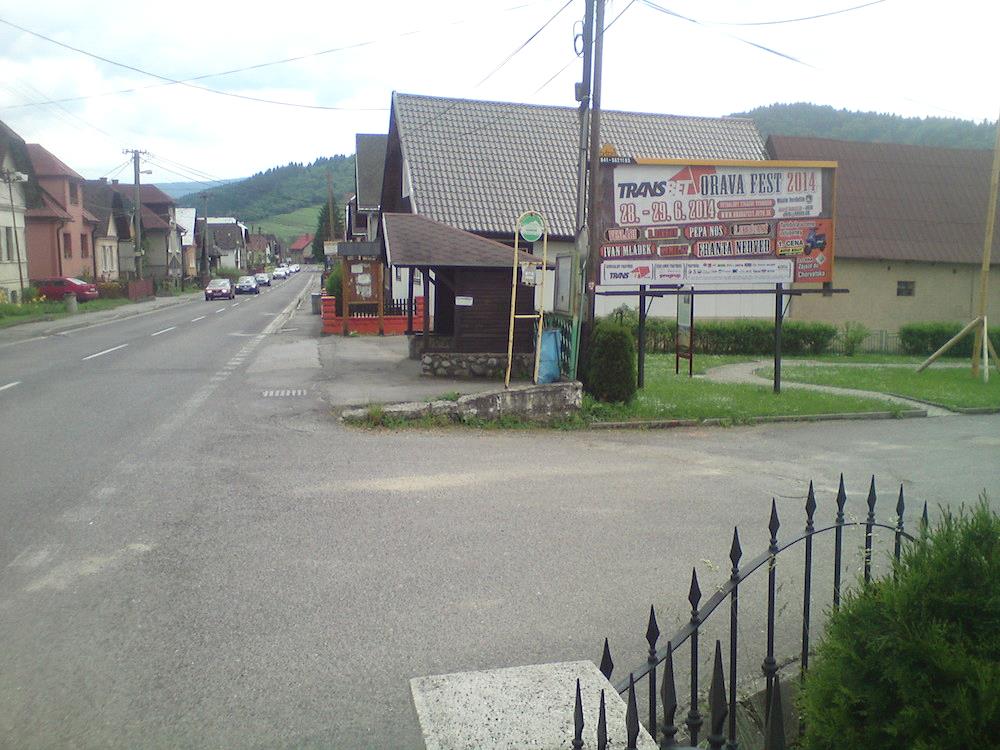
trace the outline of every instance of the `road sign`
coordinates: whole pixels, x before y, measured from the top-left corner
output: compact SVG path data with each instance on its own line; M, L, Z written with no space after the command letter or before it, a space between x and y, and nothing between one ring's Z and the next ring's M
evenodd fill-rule
M522 216L520 224L520 235L526 242L533 243L540 239L544 233L544 221L541 215L535 212L528 212Z

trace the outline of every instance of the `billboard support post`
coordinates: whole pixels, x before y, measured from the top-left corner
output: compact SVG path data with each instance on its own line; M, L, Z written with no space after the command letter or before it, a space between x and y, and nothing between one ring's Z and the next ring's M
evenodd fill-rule
M775 314L774 337L774 368L773 391L776 394L780 394L781 390L782 333L783 313L783 284L777 283L775 289Z
M647 286L644 284L639 286L639 301L638 340L637 385L640 389L644 387L644 377L646 346L646 334L645 327L647 314L646 293Z

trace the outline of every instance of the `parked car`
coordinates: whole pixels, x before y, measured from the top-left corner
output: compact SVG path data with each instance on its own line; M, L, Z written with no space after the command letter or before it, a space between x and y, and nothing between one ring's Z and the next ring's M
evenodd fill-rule
M83 301L97 299L99 295L98 288L94 284L72 277L50 277L31 281L32 285L36 287L41 295L54 300L62 300L66 294L75 294L78 301Z
M255 278L259 285L263 285L272 286L271 277L267 272L263 272L255 274Z
M301 270L299 265L297 264L293 264L289 267L292 273L297 273Z
M241 276L237 281L235 289L237 294L259 294L260 290L259 286L254 276Z
M278 279L278 278L283 279L287 278L288 274L287 269L284 267L279 266L273 270L273 278Z
M205 300L217 299L221 298L226 299L234 299L235 293L232 283L229 279L221 278L211 280L205 290Z

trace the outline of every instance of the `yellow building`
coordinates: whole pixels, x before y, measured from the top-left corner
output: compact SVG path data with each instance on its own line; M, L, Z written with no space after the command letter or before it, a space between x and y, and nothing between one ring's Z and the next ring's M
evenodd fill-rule
M834 287L850 289L849 295L805 295L793 298L788 309L790 318L835 323L858 321L874 331L893 333L906 323L928 321L968 322L978 314L979 278L982 260L992 152L984 151L773 136L767 140L772 158L837 161ZM1000 238L993 238L989 310L1000 324Z

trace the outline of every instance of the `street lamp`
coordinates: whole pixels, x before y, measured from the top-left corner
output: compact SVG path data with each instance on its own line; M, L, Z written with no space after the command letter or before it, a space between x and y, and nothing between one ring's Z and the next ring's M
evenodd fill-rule
M27 174L15 171L0 170L0 179L7 184L9 196L13 227L12 231L14 238L19 277L19 290L18 303L23 302L24 292L24 285L23 272L21 264L21 258L17 228L16 214L14 206L12 187L13 183L24 183L28 182L29 178Z

